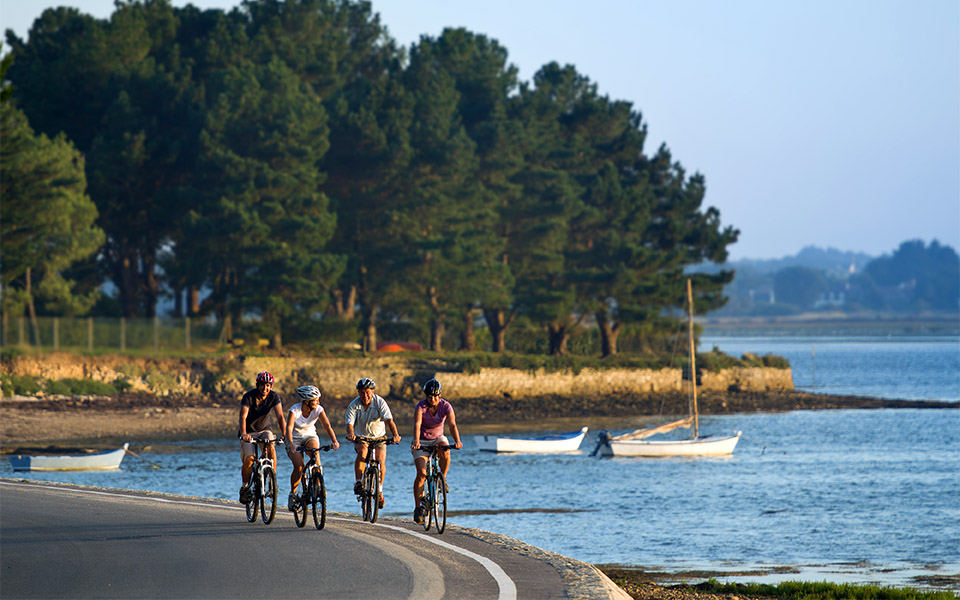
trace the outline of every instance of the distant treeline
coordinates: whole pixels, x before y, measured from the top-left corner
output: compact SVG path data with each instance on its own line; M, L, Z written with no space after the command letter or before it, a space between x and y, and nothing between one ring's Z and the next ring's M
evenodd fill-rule
M177 315L216 315L228 340L236 327L277 340L355 339L374 349L380 326L427 341L437 351L454 330L467 350L475 347L474 325L487 325L491 350L504 351L510 326L545 331L549 353L564 354L570 336L586 323L596 324L603 356L617 353L619 334L654 340L677 332L677 313L684 305L684 268L703 262L722 263L738 233L704 202L705 177L687 174L664 145L648 157L644 152L646 126L630 102L610 99L573 66L548 63L528 82L521 82L505 48L489 37L454 28L405 48L397 47L369 3L344 0L249 0L230 12L172 7L168 0L122 1L107 21L68 8L46 9L23 41L9 30L3 67L2 152L2 309L10 315L153 317L161 297L175 298ZM721 307L732 271L694 274L697 314ZM118 290L115 298L97 292L108 280Z
M782 316L811 311L823 311L852 313L877 312L892 314L957 313L960 308L960 257L954 249L935 240L927 244L920 239L902 242L891 254L873 258L860 254L807 247L796 256L774 261L740 261L715 268L736 269L736 278L724 290L729 297L728 303L716 315Z

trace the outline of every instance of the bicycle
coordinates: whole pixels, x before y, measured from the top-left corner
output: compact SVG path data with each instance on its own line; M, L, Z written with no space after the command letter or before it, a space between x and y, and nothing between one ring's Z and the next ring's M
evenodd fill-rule
M386 437L370 438L357 435L354 440L368 444L368 450L364 469L361 480L361 493L357 495L357 499L361 504L361 508L363 520L374 524L378 517L380 489L380 467L377 457L377 452L373 446L383 443L389 445L394 443L391 438Z
M295 450L306 456L309 452L309 461L306 462L301 476L300 493L297 497L297 501L292 508L296 525L301 528L306 524L308 509L311 510L315 526L319 530L324 529L326 514L326 493L322 467L319 457L319 451L328 451L332 449L332 445L325 445L318 448L310 448L300 445Z
M454 445L437 444L433 446L421 447L422 450L427 451L430 455L426 465L426 479L420 501L420 512L423 519L424 530L429 531L433 520L436 525L437 533L441 534L445 531L447 508L447 488L444 476L439 464L439 451L455 449Z
M283 439L271 440L254 439L254 469L251 475L250 489L246 505L246 514L248 522L256 521L259 509L264 524L271 524L274 518L276 511L277 485L274 461L267 456L266 448L268 444L283 444Z

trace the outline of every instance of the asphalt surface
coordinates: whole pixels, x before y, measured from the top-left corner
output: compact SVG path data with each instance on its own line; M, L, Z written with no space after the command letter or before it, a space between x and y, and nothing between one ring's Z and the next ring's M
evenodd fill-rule
M318 532L309 518L305 528L296 528L292 515L280 506L273 524L247 523L242 505L218 500L0 479L0 596L4 598L323 598L337 599L450 598L595 598L618 597L605 578L590 566L496 534L451 526L441 536L405 520L382 518L374 525L342 513L328 514L327 526Z

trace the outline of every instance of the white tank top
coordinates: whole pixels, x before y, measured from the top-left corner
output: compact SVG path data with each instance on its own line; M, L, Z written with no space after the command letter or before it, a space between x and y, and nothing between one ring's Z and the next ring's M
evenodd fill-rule
M323 407L319 404L312 412L307 415L303 415L302 410L302 402L292 406L290 410L294 417L293 434L298 437L317 436L316 425L320 415L323 413Z

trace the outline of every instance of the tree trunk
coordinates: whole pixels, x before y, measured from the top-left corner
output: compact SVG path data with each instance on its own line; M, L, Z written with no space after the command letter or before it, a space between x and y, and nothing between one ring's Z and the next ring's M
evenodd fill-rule
M139 305L139 289L136 265L137 259L134 252L128 252L125 247L120 247L117 252L118 259L115 266L114 277L114 282L117 286L122 317L133 318L137 316Z
M567 342L569 337L569 333L566 325L558 324L550 324L548 327L550 354L556 356L562 356L566 354Z
M230 344L233 338L232 325L232 318L229 312L225 312L223 319L223 323L219 340L219 344Z
M196 315L200 312L199 293L198 286L193 285L188 288L187 315L192 316Z
M461 333L461 346L460 350L469 351L475 350L474 316L475 316L478 310L469 304L466 308L463 326L463 330Z
M376 319L377 307L375 306L369 309L364 308L363 318L364 320L364 329L363 348L364 352L375 352L377 344L377 334Z
M492 337L492 351L498 353L503 353L505 350L505 331L510 322L505 318L504 309L484 309L483 313Z
M335 289L332 293L333 299L333 306L335 314L345 320L349 321L355 319L355 306L357 298L357 289L356 285L351 285L345 295L343 290L339 289Z
M600 333L601 339L601 352L603 357L614 355L618 353L617 342L621 327L621 323L612 323L608 316L605 312L597 312L595 315Z
M155 260L152 256L147 259L142 260L143 271L141 275L143 279L144 303L145 317L150 318L156 317L156 307L159 295L159 283L156 276Z
M445 331L445 324L441 315L435 318L434 318L431 324L431 330L430 349L435 352L442 352L442 342Z
M32 276L30 267L27 267L25 272L26 280L26 284L25 288L27 297L27 301L28 312L34 336L34 345L39 349L41 346L41 341L38 322L35 309L35 305L32 293L32 286L31 282Z

